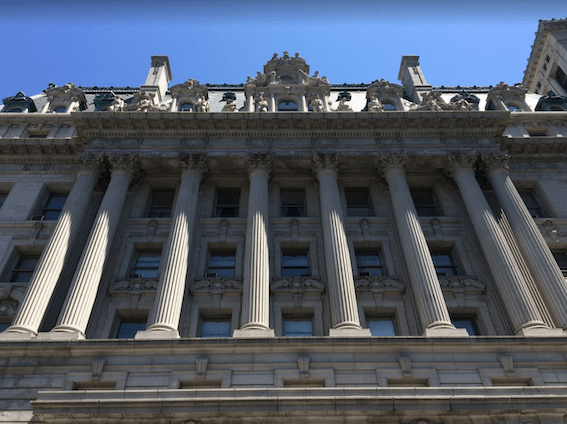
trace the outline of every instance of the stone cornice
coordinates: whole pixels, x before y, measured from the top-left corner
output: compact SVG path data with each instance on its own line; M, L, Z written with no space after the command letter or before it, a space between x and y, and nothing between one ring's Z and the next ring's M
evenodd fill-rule
M511 156L520 154L529 155L533 154L552 155L564 154L567 153L567 138L559 137L506 137L501 139L501 150L507 150Z

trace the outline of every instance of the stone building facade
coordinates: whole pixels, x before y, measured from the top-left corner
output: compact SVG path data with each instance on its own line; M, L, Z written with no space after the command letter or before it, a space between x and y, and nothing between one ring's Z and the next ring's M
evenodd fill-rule
M566 21L541 22L523 86L501 83L493 87L433 87L427 83L417 56L402 57L397 84L381 79L369 84L333 85L297 54L275 54L258 74L241 85L204 85L192 79L170 87L171 69L167 56L153 56L147 82L138 88L52 87L30 98L22 92L4 100L0 115L0 271L0 365L0 423L316 423L564 423L567 412L567 282L567 100L557 69L567 69L563 43ZM545 63L556 73L540 71Z

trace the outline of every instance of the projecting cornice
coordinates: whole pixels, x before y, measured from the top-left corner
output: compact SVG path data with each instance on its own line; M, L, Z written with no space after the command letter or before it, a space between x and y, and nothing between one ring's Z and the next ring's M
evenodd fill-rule
M178 137L281 137L285 138L300 137L333 137L337 136L376 137L387 135L398 136L464 136L468 135L492 137L500 137L508 121L509 112L447 111L440 112L422 111L413 112L391 112L371 113L367 112L289 113L217 113L151 112L147 113L109 112L84 112L72 114L78 134L83 143L88 143L97 138L126 138L153 137L157 138Z

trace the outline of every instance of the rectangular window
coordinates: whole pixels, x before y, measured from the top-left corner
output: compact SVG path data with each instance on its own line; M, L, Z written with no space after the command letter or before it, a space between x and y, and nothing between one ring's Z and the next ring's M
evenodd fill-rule
M302 217L306 216L305 209L305 198L303 190L292 190L286 189L280 191L280 199L281 217Z
M431 255L436 272L438 276L455 276L459 275L459 271L452 254L451 250L431 250Z
M147 279L156 279L158 278L161 255L161 252L138 252L130 273L131 277Z
M225 338L231 336L231 321L229 317L224 318L203 318L201 324L201 328L199 333L201 338L218 338L220 337Z
M553 250L552 253L563 275L567 275L567 251L563 250Z
M236 259L234 250L213 250L209 252L209 258L206 273L206 277L217 277L221 278L234 277L235 273Z
M451 315L451 319L454 326L458 329L466 329L470 336L476 336L480 334L478 328L476 321L476 317L473 315Z
M532 189L526 189L524 190L517 190L520 196L524 202L529 212L533 218L542 218L547 217L537 200L534 193Z
M134 339L137 332L146 330L146 323L147 319L129 319L125 318L120 320L120 321L116 338L119 339Z
M418 216L422 217L437 216L439 215L439 212L432 190L424 189L418 190L411 190L411 194Z
M395 323L393 316L367 316L366 321L367 325L370 330L372 336L383 337L396 336Z
M16 264L12 270L10 278L10 282L16 282L25 283L30 281L34 271L37 265L39 260L39 256L23 255L19 257L19 258Z
M221 189L217 189L214 217L237 217L239 213L240 190L235 188L223 188Z
M57 220L66 201L68 196L67 194L59 194L51 193L46 201L43 206L40 214L44 220Z
M284 316L284 324L283 333L284 337L309 337L313 336L313 322L312 317L308 316Z
M148 217L153 218L166 218L171 217L171 212L172 210L175 192L172 190L165 190L161 191L154 191L152 197L148 212Z
M345 188L345 195L346 199L348 216L354 216L358 217L367 216L372 216L373 212L371 203L368 191L368 189L364 188Z
M563 87L563 89L567 91L567 76L563 70L558 66L556 72L555 78L559 84Z
M379 249L360 249L355 249L355 254L357 269L359 277L373 277L380 276L384 275L384 271L380 255Z
M8 193L0 193L0 208L1 208L7 197Z
M281 277L291 277L310 276L310 269L307 249L282 249L282 258Z

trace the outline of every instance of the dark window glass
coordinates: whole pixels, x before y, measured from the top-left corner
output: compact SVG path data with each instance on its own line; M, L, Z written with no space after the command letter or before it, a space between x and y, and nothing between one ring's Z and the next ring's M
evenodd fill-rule
M559 67L557 67L555 78L560 85L567 91L567 76L563 70Z
M564 275L567 275L567 252L565 251L552 251L554 257L561 271Z
M476 318L473 316L463 316L457 315L451 317L454 326L459 329L466 329L469 335L475 336L480 334L476 323Z
M31 278L39 260L39 256L20 256L16 264L11 273L10 282L30 282Z
M313 336L313 325L311 317L284 317L284 327L283 332L285 337L309 337Z
M131 273L132 276L139 276L139 278L148 279L157 279L158 277L161 254L161 252L138 252L137 255L136 260L132 268Z
M518 107L517 106L510 104L508 104L506 105L508 110L511 111L523 111Z
M394 318L390 316L380 316L378 317L367 317L366 319L367 325L370 330L372 336L396 336L395 326L394 322Z
M215 212L214 217L237 217L239 212L240 189L231 188L217 189L217 195L216 199Z
M289 277L310 276L310 270L308 256L308 251L303 249L282 249L282 266L281 273L282 277Z
M431 253L432 258L435 269L438 276L455 276L459 275L459 271L452 254L450 250L432 250Z
M281 210L281 216L286 217L301 217L305 216L305 209L304 190L280 190Z
M364 188L360 189L349 189L345 189L345 193L347 206L348 216L369 216L373 215L372 208L368 192L368 190Z
M57 220L65 203L67 198L67 194L55 194L51 193L48 198L42 209L41 214L44 220Z
M2 332L4 331L11 326L11 322L7 322L3 321L5 322L0 322L0 332Z
M194 109L194 105L190 103L185 103L181 105L180 105L178 110L181 111L193 111Z
M121 339L134 339L137 332L140 331L145 331L146 327L146 320L126 319L122 319L120 322L118 332L116 338Z
M0 193L0 208L1 208L6 199L8 194L6 193Z
M528 189L529 190L518 190L518 194L519 193L527 208L529 212L533 218L542 218L546 216L542 208L539 204L535 196L533 191Z
M148 217L170 217L174 199L175 192L172 190L154 191L152 197L148 213Z
M279 103L278 108L279 111L296 111L298 110L298 106L296 102L290 101L283 101Z
M53 109L54 114L55 113L65 113L67 109L67 107L65 106L60 106Z
M390 103L384 103L383 106L385 111L389 111L396 110L396 106L394 104Z
M231 324L229 319L203 319L201 328L200 337L205 338L231 337Z
M412 190L411 193L412 197L418 216L422 217L427 216L438 216L439 212L432 191L427 189L423 190Z
M379 276L384 275L383 271L383 267L380 256L380 253L378 249L358 249L358 247L355 251L356 263L359 277L375 276Z
M222 278L231 277L235 277L235 267L236 263L235 258L235 251L220 250L218 251L211 251L209 254L209 260L207 270L207 274L216 274L216 276Z

